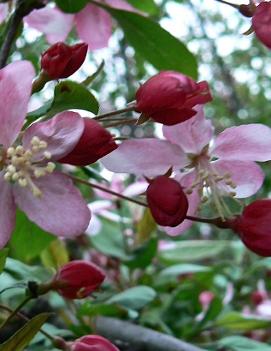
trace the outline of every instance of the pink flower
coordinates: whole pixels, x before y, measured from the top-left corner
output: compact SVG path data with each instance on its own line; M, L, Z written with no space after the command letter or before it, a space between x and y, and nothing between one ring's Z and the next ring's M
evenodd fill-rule
M66 264L60 268L54 279L53 284L56 288L59 294L68 299L79 299L87 297L91 293L99 288L105 278L105 273L97 266L93 263L81 260L75 260Z
M179 181L188 195L189 204L188 215L195 214L201 201L211 199L221 217L229 215L221 195L227 195L239 198L245 198L254 194L261 187L264 177L262 170L254 161L266 161L271 159L271 129L261 124L251 124L228 128L221 133L213 141L213 128L211 122L204 118L203 113L200 109L196 116L182 123L172 126L164 126L163 130L166 141L153 138L128 140L123 142L117 150L102 159L104 166L113 172L131 173L148 176L155 176L163 174L172 166L176 174L175 179ZM179 234L188 228L193 223L187 220L175 228L166 228L168 234L175 235Z
M178 72L170 71L162 71L149 79L136 91L136 111L143 113L143 115L165 125L174 125L185 121L194 116L198 112L193 108L199 104L204 104L211 101L212 99L207 82L203 81L197 83L193 79Z
M74 351L119 351L119 349L115 346L108 340L102 337L103 336L93 335L87 335L89 336L84 336L76 340L72 343L71 344L71 350Z
M108 46L108 42L112 32L112 19L108 12L93 4L88 4L83 10L73 15L64 13L57 8L53 8L49 6L39 10L34 10L25 19L26 23L31 27L45 34L47 40L49 44L53 44L59 41L65 41L65 40L74 25L75 26L79 37L82 41L88 44L89 48L93 50L100 49ZM135 9L124 0L106 0L105 3L112 7L129 11L135 11ZM100 1L101 3L105 1Z
M79 191L74 187L70 178L63 174L54 170L55 166L53 162L63 157L73 149L79 140L84 129L84 123L79 114L72 112L63 112L49 120L32 124L28 129L20 133L23 125L31 92L34 75L34 69L27 60L10 64L0 71L0 128L0 185L1 189L0 196L0 247L4 246L9 239L15 224L16 205L26 213L29 219L48 232L64 237L71 237L81 234L87 228L90 218L90 212Z

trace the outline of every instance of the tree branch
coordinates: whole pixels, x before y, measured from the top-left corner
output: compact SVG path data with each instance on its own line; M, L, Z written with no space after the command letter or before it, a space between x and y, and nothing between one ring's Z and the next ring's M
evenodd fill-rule
M135 325L129 322L120 320L115 318L101 317L96 318L96 330L98 334L100 334L109 339L117 345L121 347L121 350L126 351L195 351L207 351L173 337L147 328Z
M0 68L3 68L6 64L13 43L16 38L19 28L22 23L23 18L30 13L33 9L40 8L45 6L43 0L17 0L16 6L14 12L11 16L10 20L8 21L6 30L5 30L3 43L0 50Z

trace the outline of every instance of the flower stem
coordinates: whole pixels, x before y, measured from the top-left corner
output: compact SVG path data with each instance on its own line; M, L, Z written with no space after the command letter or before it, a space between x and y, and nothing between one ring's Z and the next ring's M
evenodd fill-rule
M215 0L218 2L228 5L237 9L239 9L240 5L235 4L228 2L225 0Z
M16 309L12 311L12 312L8 317L2 324L0 327L1 330L14 316L18 314L18 313L24 305L26 305L32 298L33 297L29 296L27 297L18 305Z
M131 111L134 111L135 107L134 103L133 105L123 109L112 111L104 114L98 115L92 119L99 120L100 120L107 117L116 115Z
M190 220L196 222L205 223L217 226L218 227L223 229L230 228L229 224L227 220L222 220L220 217L216 218L203 218L186 215L188 216L184 217L188 220Z
M71 179L75 181L91 187L94 188L98 189L104 192L108 193L124 200L126 200L142 206L147 207L149 206L147 204L143 202L126 196L113 191L109 189L103 187L94 183L88 181L74 176L68 175Z

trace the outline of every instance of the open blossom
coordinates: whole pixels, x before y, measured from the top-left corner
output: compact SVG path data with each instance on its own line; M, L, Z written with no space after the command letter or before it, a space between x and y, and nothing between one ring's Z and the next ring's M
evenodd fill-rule
M211 101L212 97L209 90L208 83L204 81L198 83L189 77L178 72L170 71L162 71L149 79L136 91L136 103L135 110L142 113L145 116L165 125L174 125L185 121L194 116L198 112L193 108L197 105L204 104Z
M59 114L47 121L34 123L21 134L21 131L27 111L27 107L31 92L34 75L34 70L30 62L22 61L10 64L0 71L0 128L0 203L1 207L0 216L0 247L4 246L9 239L15 224L16 205L26 213L29 219L48 232L65 237L71 237L81 234L87 228L90 218L90 212L82 196L69 177L55 170L55 161L63 157L75 147L84 130L84 122L79 114L72 112L64 112Z
M42 9L32 11L25 19L26 23L31 27L45 34L47 40L50 45L60 41L64 41L74 26L75 26L79 38L83 41L88 44L89 49L95 50L103 48L108 46L108 42L112 32L112 20L110 14L98 6L92 4L88 4L79 12L73 15L64 13L57 8L48 6ZM112 7L129 11L136 11L130 4L123 0L110 0L102 1L100 0L101 3L105 3Z
M114 152L102 159L104 166L114 172L131 173L152 177L163 174L171 167L175 170L175 178L181 184L188 196L189 204L188 215L195 214L201 201L208 199L212 201L219 214L222 218L229 216L222 196L227 195L239 198L245 198L254 194L261 187L264 177L262 170L254 161L259 161L263 162L271 159L271 129L261 124L255 124L243 125L226 129L214 139L212 123L204 117L203 113L200 109L197 115L185 122L172 126L164 126L163 130L166 140L160 140L155 138L137 139L125 141ZM193 223L186 220L175 228L167 228L167 232L172 235L178 235Z

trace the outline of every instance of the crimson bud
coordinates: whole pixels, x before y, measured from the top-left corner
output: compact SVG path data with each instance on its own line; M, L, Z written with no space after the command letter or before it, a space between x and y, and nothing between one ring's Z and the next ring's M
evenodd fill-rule
M252 292L251 296L251 300L253 304L257 306L258 305L262 303L262 302L268 298L267 294L265 293L267 292L261 291L256 291Z
M84 118L84 122L85 126L83 133L79 141L73 150L67 155L63 158L57 161L63 163L67 163L72 165L81 166L87 165L95 162L106 155L115 150L118 146L113 139L112 135L96 121L92 119L88 118Z
M57 290L59 294L68 299L77 299L84 298L94 291L101 285L105 278L105 273L97 266L92 263L86 261L80 260L75 260L68 263L60 268L55 277L52 286Z
M242 214L233 219L228 221L229 227L233 229L238 234L240 238L247 247L252 251L261 256L271 256L271 199L263 199L261 200L257 200L245 207Z
M89 335L80 338L74 341L71 346L71 350L74 351L119 351L119 349L115 346L108 340L102 337L103 336L93 335Z
M208 83L204 81L198 83L189 77L177 72L171 71L162 71L145 82L136 92L136 102L135 111L143 113L144 116L151 118L155 121L167 125L174 125L183 122L193 116L198 112L192 108L199 104L204 104L212 100L212 97L209 91Z
M167 226L174 227L182 223L186 216L188 208L188 201L186 196L182 189L181 185L177 181L166 176L159 176L153 180L152 180L146 191L147 201L151 212L153 217L158 224L163 226Z
M264 2L266 1L262 2L257 6L252 18L252 28L253 28L258 39L266 46L270 49L271 49L271 25L270 27L271 19L271 3L269 2Z
M58 42L52 46L42 54L41 61L41 67L46 74L52 79L67 78L79 69L83 63L85 59L87 52L88 46L84 43L77 44L72 46L67 45L62 42Z

